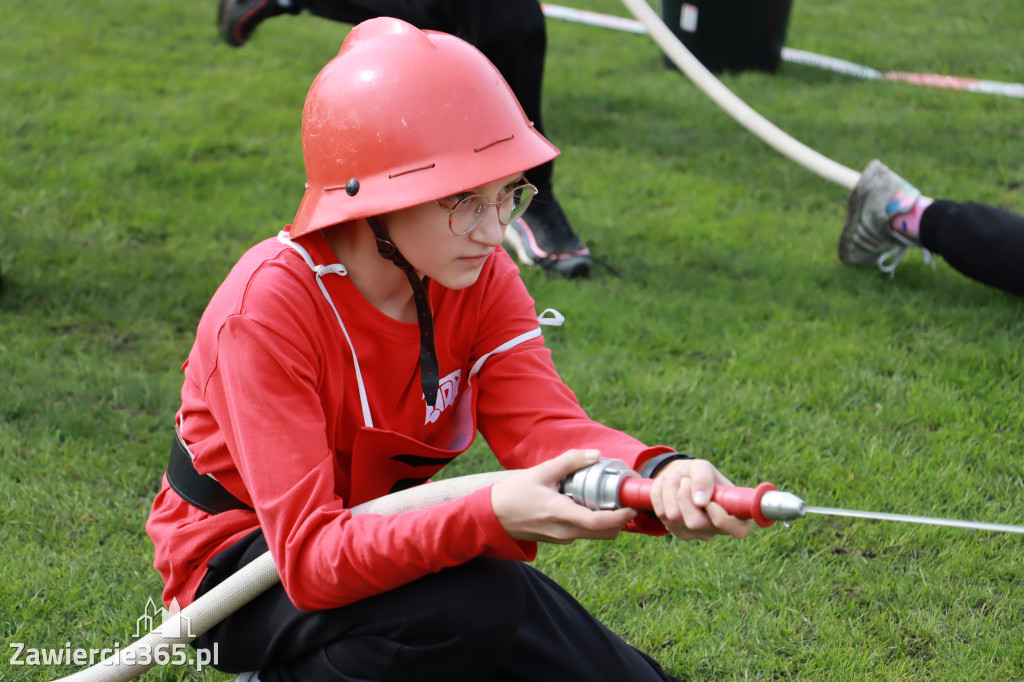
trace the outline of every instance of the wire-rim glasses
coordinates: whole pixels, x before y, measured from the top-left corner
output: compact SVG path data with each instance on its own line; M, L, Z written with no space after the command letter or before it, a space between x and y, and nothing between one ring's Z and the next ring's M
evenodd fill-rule
M452 206L447 206L441 202L451 200L436 200L438 206L449 213L449 227L452 233L459 236L467 234L480 224L491 206L496 206L499 222L503 225L508 225L522 216L539 190L528 182L512 188L495 202L488 201L488 196L481 194L471 194L460 199Z

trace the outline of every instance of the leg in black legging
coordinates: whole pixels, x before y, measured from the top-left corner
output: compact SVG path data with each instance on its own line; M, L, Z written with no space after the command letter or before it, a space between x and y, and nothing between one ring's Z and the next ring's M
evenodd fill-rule
M513 562L482 558L420 579L397 589L338 609L304 612L294 606L279 583L197 638L193 646L217 651L216 667L226 672L259 670L262 682L289 681L423 680L486 679L507 656L521 625L523 606L521 582ZM216 556L208 565L208 572L198 592L200 596L266 551L265 539L259 530Z
M582 681L593 682L674 682L655 662L616 636L549 578L525 564L482 557L423 578L389 592L336 609L303 613L294 607L278 584L209 630L195 641L196 648L217 649L216 667L227 672L259 670L262 682L291 681L341 682L403 680L431 681L470 680L500 680L504 682ZM265 540L259 530L216 556L210 563L200 596L267 550Z
M595 618L559 585L542 573L525 564L516 564L524 579L524 616L523 625L509 655L492 679L501 682L533 682L539 680L593 682L679 682L676 678L666 674L657 662L628 644Z
M981 203L969 202L960 203L946 200L936 200L923 212L920 228L920 239L923 247L941 256L955 269L966 276L982 283L1019 295L1024 295L1024 216Z

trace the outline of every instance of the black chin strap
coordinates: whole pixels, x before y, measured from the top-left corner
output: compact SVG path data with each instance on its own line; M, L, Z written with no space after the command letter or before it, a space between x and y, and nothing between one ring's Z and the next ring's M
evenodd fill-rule
M384 258L391 261L406 274L411 286L416 307L420 333L421 383L426 402L431 407L435 407L439 383L439 370L434 341L433 322L424 284L417 276L414 269L388 238L383 226L377 217L371 216L366 218L375 236L378 252Z

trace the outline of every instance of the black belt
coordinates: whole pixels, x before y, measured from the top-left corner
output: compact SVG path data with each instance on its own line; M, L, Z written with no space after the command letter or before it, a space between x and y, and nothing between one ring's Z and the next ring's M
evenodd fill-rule
M194 506L210 514L216 514L233 510L246 510L253 511L253 509L230 493L217 481L212 476L199 474L195 469L190 454L176 429L166 473L170 487L183 499Z

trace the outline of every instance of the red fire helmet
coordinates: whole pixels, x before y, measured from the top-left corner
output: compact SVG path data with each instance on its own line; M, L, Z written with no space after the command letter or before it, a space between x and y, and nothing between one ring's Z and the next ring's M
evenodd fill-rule
M310 87L303 110L302 139L308 186L290 231L292 238L341 222L383 214L456 194L532 168L557 157L558 150L536 130L500 73L480 51L457 37L436 31L422 31L398 19L383 17L366 21L351 29L337 56L322 69Z

